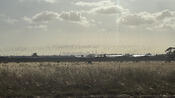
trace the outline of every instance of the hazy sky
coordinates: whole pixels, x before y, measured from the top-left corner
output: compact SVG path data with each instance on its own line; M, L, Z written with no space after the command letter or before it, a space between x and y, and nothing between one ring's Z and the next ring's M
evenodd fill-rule
M145 52L153 52L155 51L160 52L169 46L175 46L175 0L0 0L0 42L1 48L26 47L43 47L71 45L82 46L90 45L95 46L103 46L112 48L112 46L126 46L131 46L138 47L138 52L141 46ZM121 51L126 53L129 49L126 51Z

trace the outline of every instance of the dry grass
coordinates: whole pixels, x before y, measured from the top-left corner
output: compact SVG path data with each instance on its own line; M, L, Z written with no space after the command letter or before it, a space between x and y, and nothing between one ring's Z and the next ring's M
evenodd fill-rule
M0 66L0 95L80 95L103 94L122 94L137 95L144 94L142 95L159 94L157 95L164 94L175 94L175 62L168 63L160 62L93 62L93 64L89 64L81 62L72 62L50 63L44 62L46 63L5 63L7 64L1 63Z

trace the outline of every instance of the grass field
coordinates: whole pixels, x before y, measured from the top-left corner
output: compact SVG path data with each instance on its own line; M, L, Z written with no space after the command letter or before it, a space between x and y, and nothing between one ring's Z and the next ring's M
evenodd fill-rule
M56 96L65 95L119 95L123 94L132 95L175 95L175 62L166 63L164 62L94 62L90 64L83 62L70 62L50 63L46 62L44 63L0 63L0 95L3 96L9 95L7 96L27 96L31 95L38 96L47 96L52 95Z

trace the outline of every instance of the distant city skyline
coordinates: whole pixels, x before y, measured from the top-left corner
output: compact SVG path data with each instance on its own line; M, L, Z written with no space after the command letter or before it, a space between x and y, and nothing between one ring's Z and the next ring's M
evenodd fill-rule
M0 55L25 55L30 54L35 51L44 54L58 54L60 51L60 49L66 53L92 53L96 51L99 53L141 53L139 54L148 53L164 53L165 49L171 46L175 46L175 5L175 0L0 0ZM72 47L62 48L57 48L62 46L73 46L81 48L72 49ZM83 46L93 46L97 48L88 47L83 48Z

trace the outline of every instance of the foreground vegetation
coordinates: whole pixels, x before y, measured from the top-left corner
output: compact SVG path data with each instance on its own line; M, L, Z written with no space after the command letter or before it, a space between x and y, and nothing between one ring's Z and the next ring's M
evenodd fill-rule
M68 95L106 95L104 94L117 95L123 94L132 95L175 95L175 62L168 63L162 62L94 62L91 64L80 62L72 62L50 63L44 62L46 63L0 63L0 95L3 96L9 95L7 96L27 96L32 95L36 96L40 95L44 96L55 95L53 96Z

